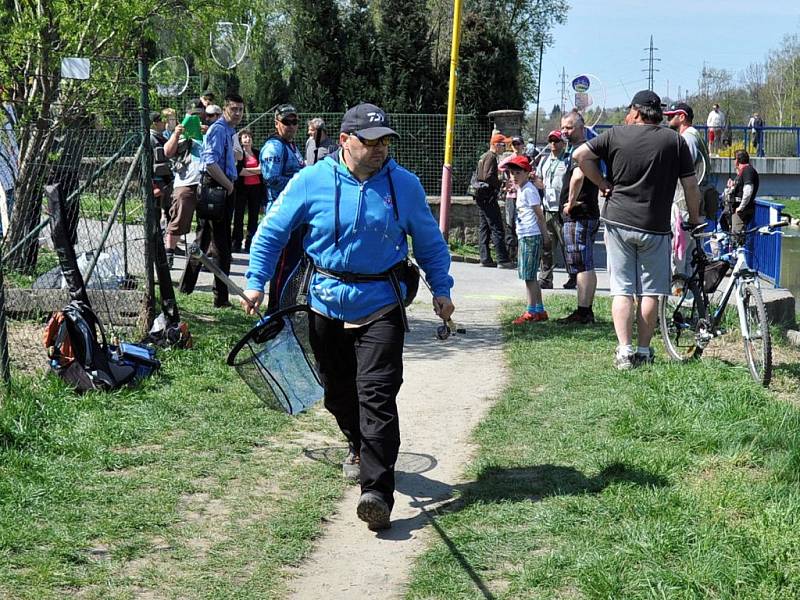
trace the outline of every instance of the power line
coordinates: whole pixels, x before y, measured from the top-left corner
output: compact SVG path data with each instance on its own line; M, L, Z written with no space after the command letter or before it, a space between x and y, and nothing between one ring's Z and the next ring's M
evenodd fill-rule
M649 48L644 48L645 51L649 51L649 57L641 59L639 60L643 62L648 61L648 68L641 70L648 73L648 89L652 91L654 87L654 73L660 70L654 68L654 62L656 61L660 62L662 60L654 56L655 51L660 49L653 47L653 37L651 33Z
M565 69L562 65L561 77L559 81L560 85L560 106L562 115L566 109L567 98L566 93L566 74Z

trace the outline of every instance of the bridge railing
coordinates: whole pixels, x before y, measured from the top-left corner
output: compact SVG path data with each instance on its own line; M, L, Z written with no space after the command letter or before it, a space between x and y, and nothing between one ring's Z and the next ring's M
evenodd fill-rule
M754 135L753 130L745 126L729 126L723 131L720 143L712 149L712 154L722 156L733 156L737 150L743 149L748 151L752 157L760 156L777 157L800 157L800 127L795 126L787 127L765 126ZM694 127L703 133L708 144L708 126L697 124ZM599 124L593 127L598 132L613 126L605 124Z
M761 276L773 282L775 287L780 287L782 238L782 233L777 232L773 235L753 235L748 238L747 245L751 258L751 266L755 268ZM750 225L751 228L758 227L779 221L781 213L785 205L757 198L755 213Z

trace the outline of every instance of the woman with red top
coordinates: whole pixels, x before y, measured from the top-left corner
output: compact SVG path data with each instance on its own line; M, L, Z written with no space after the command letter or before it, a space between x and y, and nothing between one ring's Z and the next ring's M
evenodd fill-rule
M252 134L248 129L243 129L238 133L243 152L243 159L239 161L237 167L239 175L236 193L232 237L232 252L242 252L242 247L245 209L247 213L247 234L244 246L244 252L249 252L251 241L258 226L259 213L264 201L264 196L259 159L258 155L254 154L252 147Z

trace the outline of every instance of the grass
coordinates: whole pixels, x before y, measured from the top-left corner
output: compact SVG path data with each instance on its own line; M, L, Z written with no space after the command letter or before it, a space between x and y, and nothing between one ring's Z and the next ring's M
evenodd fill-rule
M798 408L756 385L744 370L711 358L686 364L668 363L660 350L655 365L621 373L610 367L614 343L607 299L599 299L596 308L604 322L585 328L566 328L550 322L506 330L509 382L495 406L473 436L478 449L455 500L435 517L435 542L416 563L406 597L411 599L502 598L796 598L800 596L800 418ZM552 315L565 314L572 302L555 296L547 302ZM784 369L797 371L797 356ZM519 310L506 312L505 323Z
M450 240L449 245L451 254L468 257L479 258L480 255L478 247L474 245Z
M325 516L331 513L344 488L338 466L306 459L303 448L342 444L333 421L319 408L297 418L267 409L224 363L225 354L253 322L240 311L212 309L210 295L198 293L178 298L196 342L194 350L162 352L163 370L136 388L77 396L54 378L19 379L0 407L0 598L45 599L79 595L84 598L127 598L152 595L174 598L264 598L281 596L285 591L285 567L297 564L308 552Z

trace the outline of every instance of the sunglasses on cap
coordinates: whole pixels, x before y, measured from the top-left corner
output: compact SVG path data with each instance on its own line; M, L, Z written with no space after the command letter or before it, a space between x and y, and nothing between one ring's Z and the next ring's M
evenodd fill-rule
M374 140L368 140L354 133L349 134L355 136L364 146L369 147L374 147L379 145L384 146L389 146L391 143L391 136L385 136L378 138Z
M295 126L299 124L299 119L295 117L296 118L283 118L278 120L284 125L289 126Z

